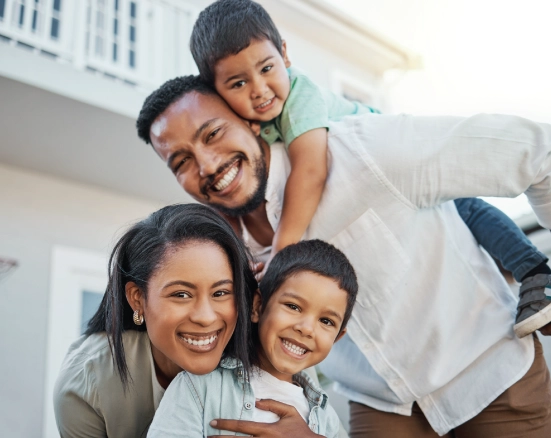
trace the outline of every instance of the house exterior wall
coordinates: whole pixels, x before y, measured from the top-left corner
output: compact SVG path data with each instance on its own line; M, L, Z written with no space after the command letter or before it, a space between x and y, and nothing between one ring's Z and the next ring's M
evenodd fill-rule
M8 257L18 260L19 266L0 281L0 307L3 311L0 320L0 349L2 358L0 364L0 426L3 436L26 438L42 437L44 395L48 304L52 247L59 244L98 252L107 255L118 234L133 222L144 217L162 205L148 202L88 186L0 164L0 257Z

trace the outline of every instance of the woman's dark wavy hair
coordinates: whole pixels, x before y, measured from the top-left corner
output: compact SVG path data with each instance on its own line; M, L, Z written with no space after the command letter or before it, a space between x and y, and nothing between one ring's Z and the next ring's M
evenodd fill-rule
M147 298L148 282L157 269L161 266L167 251L191 241L200 241L213 243L219 246L227 255L232 268L235 299L238 316L234 333L225 349L223 357L234 357L242 361L246 372L250 369L249 351L252 346L250 312L253 294L257 287L257 283L249 265L250 257L245 247L227 221L210 207L198 204L179 204L165 207L155 212L145 219L132 226L116 243L109 260L108 283L105 294L98 310L89 322L85 335L89 335L100 332L107 332L114 363L125 389L132 380L126 361L123 342L123 332L127 330L147 331L147 323L138 326L133 323L133 310L127 302L125 287L128 282L135 282Z

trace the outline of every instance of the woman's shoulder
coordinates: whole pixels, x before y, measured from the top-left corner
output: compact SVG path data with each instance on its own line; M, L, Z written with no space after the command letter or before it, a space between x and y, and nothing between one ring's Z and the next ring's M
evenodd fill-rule
M114 364L108 337L104 331L96 334L82 336L71 345L62 364L56 387L56 392L68 392L90 396L100 387L110 387L113 391L118 385L122 387L118 373ZM150 368L151 356L148 336L146 332L128 331L123 333L123 342L126 360L131 376L133 376L139 368ZM112 383L117 385L111 387Z

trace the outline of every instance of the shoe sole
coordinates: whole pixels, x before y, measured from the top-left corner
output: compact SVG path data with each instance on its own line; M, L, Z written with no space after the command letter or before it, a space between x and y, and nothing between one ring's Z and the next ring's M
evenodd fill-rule
M544 309L528 318L514 325L514 331L518 338L522 338L537 330L542 327L551 322L551 305L547 305Z

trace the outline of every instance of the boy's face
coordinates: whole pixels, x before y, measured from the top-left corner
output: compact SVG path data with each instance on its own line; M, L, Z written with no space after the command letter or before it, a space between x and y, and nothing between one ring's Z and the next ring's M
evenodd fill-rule
M319 363L328 355L334 343L344 335L345 331L341 327L347 304L347 292L339 288L338 283L332 279L311 272L305 271L289 277L273 295L265 305L261 305L259 292L255 295L251 320L258 323L261 368L281 380L292 382L293 374Z
M282 47L282 55L270 40L253 40L251 44L236 55L231 55L217 62L214 69L216 90L235 112L245 119L257 121L268 121L273 119L281 113L285 101L289 95L290 83L286 68L290 66L290 61L287 59L285 41Z

